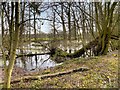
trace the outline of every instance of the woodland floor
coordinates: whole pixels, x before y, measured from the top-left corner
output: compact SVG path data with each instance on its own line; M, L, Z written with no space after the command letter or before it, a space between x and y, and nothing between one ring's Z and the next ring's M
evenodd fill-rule
M104 56L100 56L88 58L84 59L85 58L74 59L66 61L61 65L57 66L53 68L45 69L47 70L42 70L38 72L31 72L31 73L24 71L20 68L15 68L13 72L12 79L15 78L23 76L32 75L41 75L54 73L58 72L65 71L72 69L74 69L80 67L88 67L90 70L82 72L71 73L69 74L64 75L57 77L49 78L38 80L33 80L26 82L22 82L12 84L12 88L47 88L118 88L118 51L113 51L115 52L111 52Z

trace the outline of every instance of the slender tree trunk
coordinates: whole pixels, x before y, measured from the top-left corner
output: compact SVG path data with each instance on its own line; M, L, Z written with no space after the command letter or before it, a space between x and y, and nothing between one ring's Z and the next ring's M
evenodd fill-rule
M24 23L23 23L20 28L20 49L22 53L22 47L23 41L24 37L23 39L24 26ZM22 3L21 11L22 11L21 15L22 23L24 21L24 17L25 9L25 2Z
M54 41L56 38L56 34L55 21L55 12L53 12L53 31Z
M4 13L3 6L2 4L2 8L1 19L1 23L2 25L1 24L2 36L2 45L4 45Z
M68 38L70 42L71 40L71 16L70 9L71 11L70 7L71 9L71 3L69 1L68 6L68 13L67 11L68 15L68 25L69 33L69 37Z
M36 13L34 9L34 35L35 43L37 41L36 28L36 22L35 17L36 19Z
M74 22L73 26L74 24L73 28L74 26L74 39L77 40L77 36L76 33L77 35L76 25L76 21L75 12L73 10L73 16L74 20L73 24Z
M64 7L62 1L61 3L61 19L62 23L63 33L64 44L63 44L66 51L67 43L67 39L66 28L64 20Z
M90 29L90 32L94 39L95 39L94 30L94 28L93 19L90 19L90 27L89 25ZM93 2L89 4L89 13L93 18Z
M30 10L31 10L29 5L29 44L31 44L31 24L30 19L31 17L30 13L31 15ZM31 50L31 45L29 47Z
M23 54L23 42L24 38L23 37L24 27L24 23L23 23L20 28L20 34L19 38L20 36L19 43L20 49L20 53ZM21 12L22 10L21 16L22 22L24 22L24 18L25 8L25 2L22 2L21 7ZM24 68L26 68L25 60L24 56L22 57L21 58L23 65L24 63Z
M95 8L96 16L96 20L99 33L100 40L97 48L98 55L107 54L109 45L109 43L111 35L111 30L113 23L112 25L113 21L113 15L115 7L117 4L117 2L113 2L113 5L112 3L110 8L110 2L106 3L105 2L105 7L104 11L103 11L101 3L95 3ZM99 13L100 16L98 16ZM99 20L99 24L98 22Z
M12 46L13 44L12 48L13 46L12 51L10 54L10 59L9 63L7 67L9 67L7 69L7 73L4 73L8 75L5 75L6 81L5 82L5 86L3 87L8 88L10 88L11 75L13 70L15 59L17 46L18 46L19 32L19 16L20 12L19 11L19 7L20 3L19 2L15 2L15 32L13 38L13 42Z
M67 36L66 32L66 29L64 19L64 13L63 9L64 11L63 7L63 3L61 3L61 17L63 30L63 36L65 41L67 38L66 34Z

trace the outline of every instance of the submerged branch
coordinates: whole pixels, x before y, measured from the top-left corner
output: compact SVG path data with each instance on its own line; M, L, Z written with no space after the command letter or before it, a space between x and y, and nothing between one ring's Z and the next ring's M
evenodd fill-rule
M51 54L51 52L46 52L48 53L42 53L30 54L20 54L15 57L17 58L25 56L31 56L40 55Z

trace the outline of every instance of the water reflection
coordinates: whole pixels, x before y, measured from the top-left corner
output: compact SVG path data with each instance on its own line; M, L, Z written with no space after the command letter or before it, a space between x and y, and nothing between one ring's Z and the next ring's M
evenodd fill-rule
M56 65L60 65L56 63L52 60L51 60L49 55L35 55L37 56L27 57L21 57L16 59L15 65L29 71L33 71L41 69L44 69L56 66ZM49 46L50 42L48 41L44 41L40 43L30 42L32 43L28 44L23 45L23 52L22 54L30 54L41 53L45 53L50 51L46 48L45 48L42 46L40 45L42 44L46 46ZM78 42L74 41L76 42L73 42L69 43L68 40L66 43L62 41L59 41L56 46L58 48L60 48L65 51L69 53L72 52L70 53L74 53L75 51L80 49L81 47L82 49L82 45ZM21 53L19 49L17 49L17 54L21 54ZM71 44L72 43L72 46Z
M42 69L44 69L56 66L56 65L60 65L56 63L52 60L51 60L49 55L35 55L37 56L27 57L23 57L17 58L16 63L17 66L26 69L24 70L32 71ZM31 43L24 46L23 45L24 51L25 54L29 54L42 53L49 52L49 51L48 49L41 46L41 43L44 44L45 44L45 46L49 44L51 42L47 41L42 41L44 42L39 43L31 42ZM77 50L81 48L82 46L81 44L77 42L78 43L74 42L71 43L73 43L72 46L68 44L72 44L68 42L66 42L66 43L62 41L61 41L57 43L56 47L59 48L60 48L65 51L69 53L73 53ZM21 51L17 50L17 54L20 54L20 52ZM65 43L65 47L64 45Z
M49 58L49 55L35 55L37 56L30 57L24 57L24 61L25 61L24 63L22 59L21 61L21 57L16 60L16 64L17 66L25 69L26 70L30 71L34 71L42 69L44 69L56 66L57 64ZM37 60L36 58L37 57Z

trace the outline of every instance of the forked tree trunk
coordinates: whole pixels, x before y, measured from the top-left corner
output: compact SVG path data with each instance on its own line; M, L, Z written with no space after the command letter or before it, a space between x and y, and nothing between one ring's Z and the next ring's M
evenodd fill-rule
M96 16L97 28L99 32L99 38L100 36L99 41L98 45L99 43L98 49L102 49L98 52L98 56L99 55L107 54L110 40L111 39L111 35L113 24L113 15L115 8L117 4L117 2L113 2L110 6L110 2L106 2L105 4L104 11L102 8L102 4L100 3L95 3L95 10ZM99 17L98 15L99 13Z
M5 72L5 79L6 77L4 87L6 88L10 88L11 76L13 70L14 62L15 62L16 50L18 45L19 31L19 7L20 3L18 2L16 2L15 5L15 31L13 37L13 42L12 46L13 44L12 49L10 54L10 58L6 71L5 70L6 74Z

